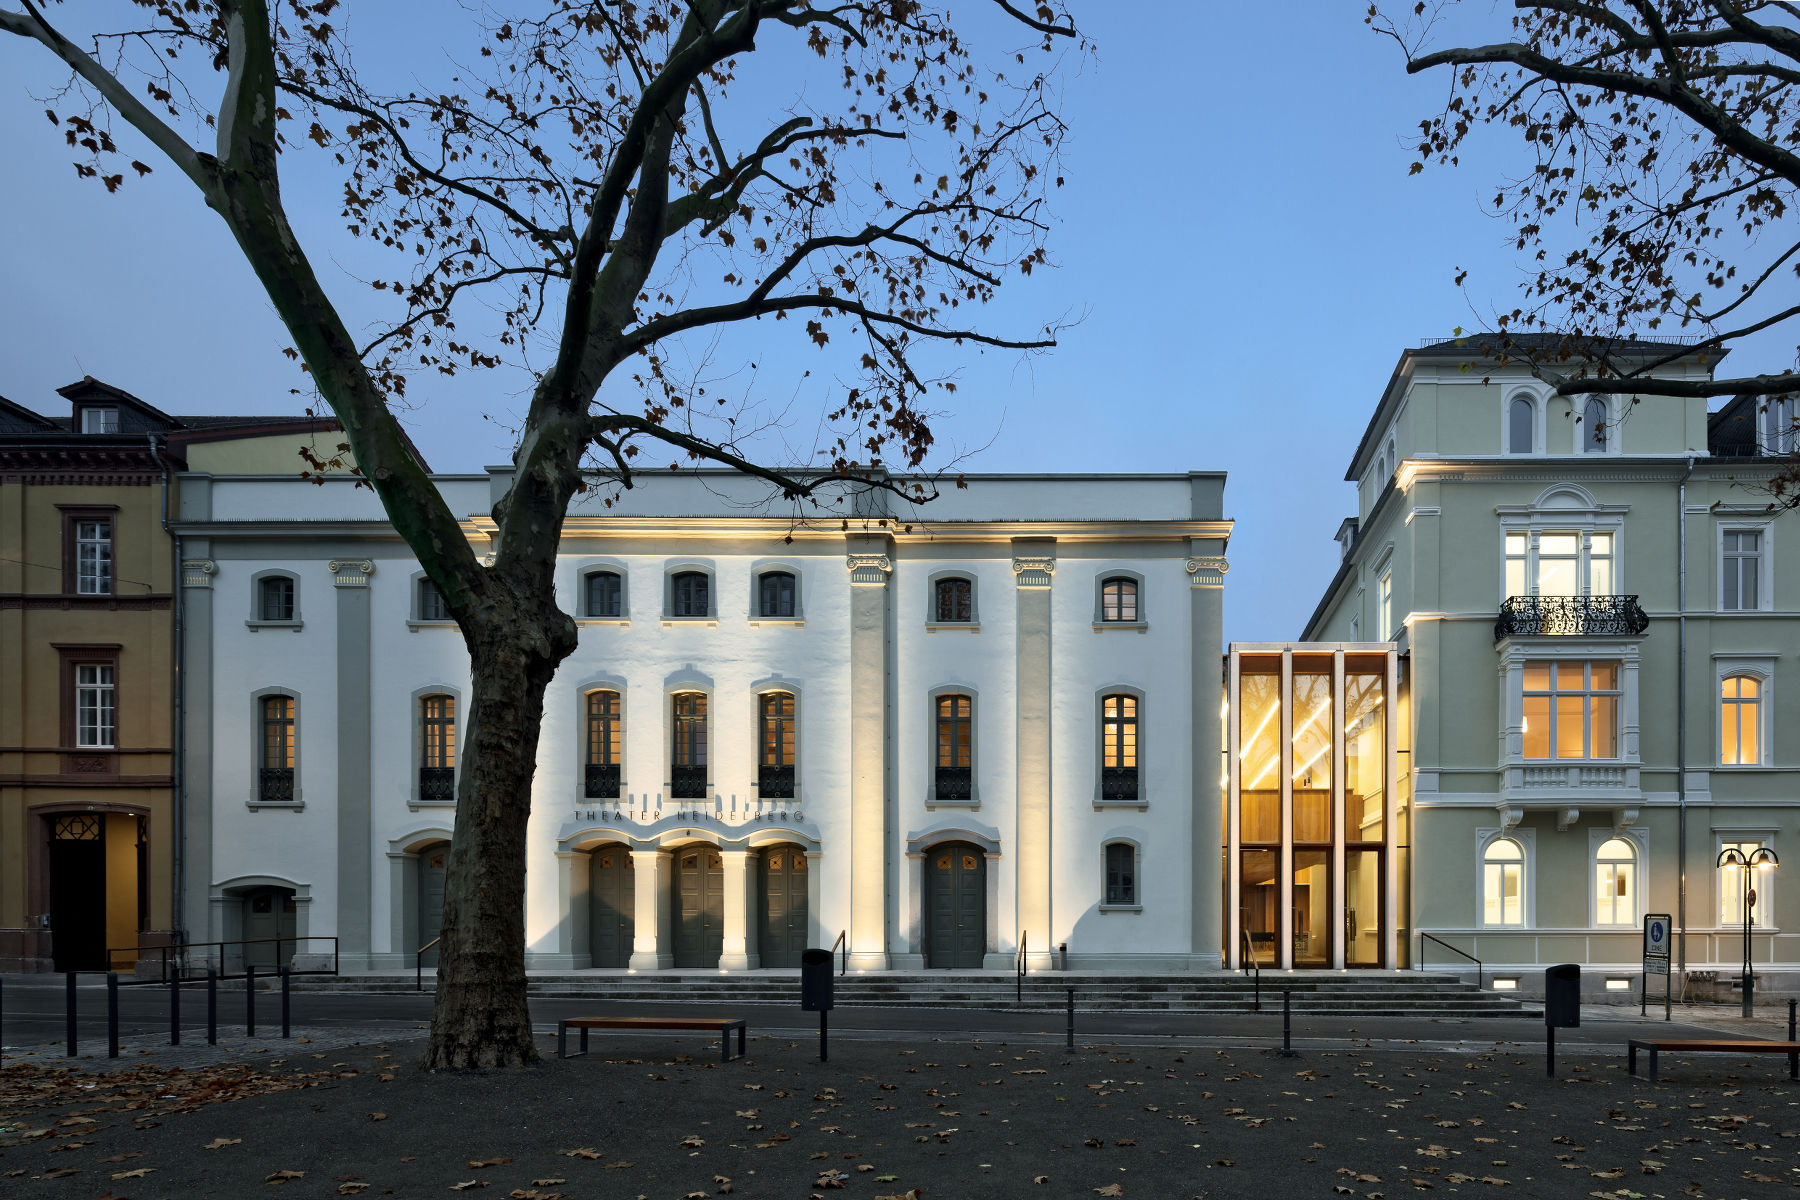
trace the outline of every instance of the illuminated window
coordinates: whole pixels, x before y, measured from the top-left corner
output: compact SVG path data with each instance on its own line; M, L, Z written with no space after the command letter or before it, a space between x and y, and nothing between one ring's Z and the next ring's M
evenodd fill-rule
M785 692L768 692L759 697L759 767L758 792L764 798L792 798L795 793L795 771L796 707L794 694Z
M1525 923L1524 900L1525 857L1519 843L1510 838L1501 837L1488 844L1483 855L1482 924L1491 927L1522 927Z
M1527 759L1612 759L1619 756L1618 735L1620 695L1620 671L1618 662L1526 662L1523 672L1523 756Z
M1595 921L1597 925L1633 926L1637 923L1636 855L1631 843L1621 838L1610 838L1598 848L1596 859Z
M1751 871L1749 885L1755 895L1754 914L1759 924L1767 924L1773 919L1772 887L1774 871L1734 866L1716 867L1719 903L1719 925L1740 926L1744 925L1744 871ZM1770 844L1769 838L1740 836L1719 842L1715 860L1726 850L1736 848L1746 861L1759 849Z
M419 800L429 803L453 803L455 799L455 770L457 754L456 698L445 693L422 696L419 701L421 727L419 777Z
M971 802L973 798L972 754L973 748L972 697L964 694L950 693L935 698L936 751L934 763L934 794L939 801Z
M1504 539L1504 580L1506 596L1548 596L1611 595L1615 593L1614 535L1608 531L1547 530L1543 531L1508 531Z
M621 699L617 692L603 689L587 692L585 699L585 745L584 796L591 798L617 798L620 788L620 772L622 741Z
M1138 698L1129 694L1109 694L1102 697L1102 758L1101 799L1113 801L1136 801L1140 798L1138 756Z
M1730 675L1721 680L1720 707L1720 765L1752 765L1760 762L1761 743L1760 728L1762 705L1762 681L1751 675Z
M260 699L261 745L261 761L259 765L258 798L262 803L289 803L295 801L295 702L291 695L266 695Z

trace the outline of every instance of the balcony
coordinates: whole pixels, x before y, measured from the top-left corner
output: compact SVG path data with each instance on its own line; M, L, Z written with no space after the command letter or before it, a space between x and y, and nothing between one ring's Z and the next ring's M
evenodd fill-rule
M420 767L419 772L419 792L421 803L454 803L456 798L455 779L455 769L450 767Z
M793 765L764 765L759 766L758 785L759 796L764 799L779 798L792 798L795 793L795 769Z
M295 773L292 767L270 768L259 768L259 801L263 803L292 803L295 799Z
M1102 767L1101 782L1101 800L1112 802L1134 802L1139 799L1138 768L1134 766L1128 767L1108 767Z
M693 766L676 765L672 767L671 792L672 797L678 799L704 799L707 795L707 767L703 765Z
M618 764L587 763L585 767L584 794L585 798L617 798L620 790L620 768Z
M968 803L972 802L972 769L968 767L951 767L939 765L936 769L935 778L935 798L940 802Z
M1495 627L1495 641L1522 636L1621 637L1642 635L1648 629L1649 619L1638 603L1638 595L1595 595L1591 596L1511 596L1502 604Z

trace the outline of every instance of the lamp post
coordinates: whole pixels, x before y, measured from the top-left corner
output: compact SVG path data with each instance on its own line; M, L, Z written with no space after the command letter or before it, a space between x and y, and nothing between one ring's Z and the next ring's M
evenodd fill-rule
M1739 873L1744 931L1744 949L1742 987L1742 1017L1749 1018L1753 1015L1754 995L1754 978L1752 962L1752 932L1756 892L1752 884L1754 871L1770 871L1779 865L1779 858L1770 847L1757 847L1747 855L1736 846L1724 848L1718 857L1717 864L1721 869Z

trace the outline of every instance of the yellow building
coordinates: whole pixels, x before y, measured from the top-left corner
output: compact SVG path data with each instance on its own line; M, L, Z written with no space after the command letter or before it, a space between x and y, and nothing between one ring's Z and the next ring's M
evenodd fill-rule
M89 378L58 390L71 407L68 415L50 418L0 397L0 970L131 970L145 946L168 945L184 922L174 899L179 889L179 761L174 751L179 621L174 576L177 547L165 527L179 500L172 490L181 470L294 476L307 467L301 449L329 459L337 447L332 421L306 417L172 417L119 389Z

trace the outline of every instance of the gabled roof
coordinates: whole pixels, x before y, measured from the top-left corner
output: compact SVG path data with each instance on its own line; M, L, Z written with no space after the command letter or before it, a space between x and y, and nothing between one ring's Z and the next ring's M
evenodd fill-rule
M9 424L22 425L31 430L45 432L56 431L59 427L56 422L20 405L0 396L0 427Z
M167 428L181 428L181 422L128 392L90 376L86 376L81 380L59 388L57 392L74 403L99 400L132 408Z

